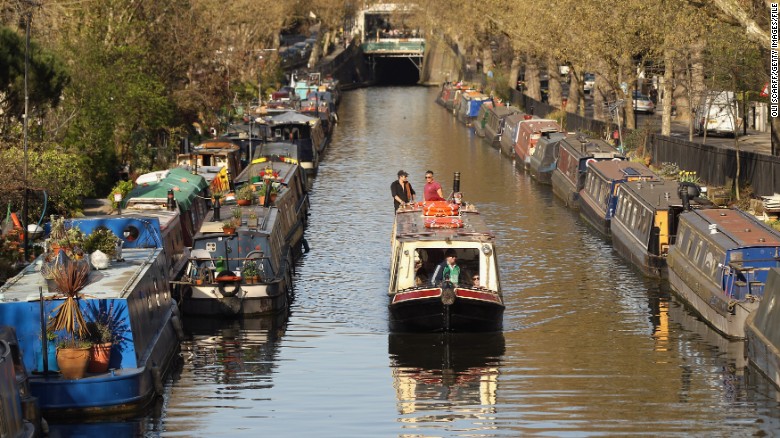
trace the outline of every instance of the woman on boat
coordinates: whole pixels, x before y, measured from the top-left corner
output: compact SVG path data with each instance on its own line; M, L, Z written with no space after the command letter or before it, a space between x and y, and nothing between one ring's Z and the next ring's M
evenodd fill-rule
M408 181L408 173L403 170L398 170L398 179L391 184L391 192L394 202L394 210L396 210L402 205L412 202L414 202L416 193Z

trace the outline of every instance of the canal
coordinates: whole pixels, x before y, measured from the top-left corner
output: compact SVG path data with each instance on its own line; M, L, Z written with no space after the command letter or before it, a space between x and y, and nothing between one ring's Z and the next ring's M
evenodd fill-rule
M156 410L139 422L139 430L148 436L418 437L467 436L632 436L642 434L670 436L751 436L780 431L779 394L742 360L742 344L726 342L692 316L671 296L667 285L644 279L571 211L555 199L549 187L537 184L434 102L437 90L417 87L385 87L347 91L339 112L340 120L311 192L312 214L306 236L311 249L297 265L295 293L289 316L280 320L260 319L219 323L206 320L185 320L186 341L182 345L182 363ZM454 171L461 171L464 199L476 203L497 236L502 285L506 303L505 332L491 335L401 335L388 332L387 297L393 207L389 187L399 169L406 170L418 193L422 193L424 171L431 169L448 192Z

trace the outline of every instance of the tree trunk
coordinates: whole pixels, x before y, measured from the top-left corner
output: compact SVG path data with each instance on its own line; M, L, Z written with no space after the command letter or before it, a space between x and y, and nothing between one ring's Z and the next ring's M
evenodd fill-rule
M525 94L531 98L541 102L540 74L538 66L535 59L530 55L528 55L525 70L525 79L526 89Z
M557 60L551 56L547 56L547 60L548 82L549 86L548 91L548 104L560 108L562 105L562 90L561 79Z
M507 84L511 89L516 89L520 70L522 66L522 56L519 51L515 51L512 59Z
M673 52L667 48L664 53L664 64L665 66L661 93L663 97L661 101L662 105L662 120L661 135L668 136L671 134L671 123L673 95L673 91L674 69L673 70L674 61Z
M581 81L582 71L578 66L571 65L570 68L570 75L571 81L569 85L568 101L565 110L573 113L577 113L581 116L584 116L584 105L585 101L584 96L584 92Z

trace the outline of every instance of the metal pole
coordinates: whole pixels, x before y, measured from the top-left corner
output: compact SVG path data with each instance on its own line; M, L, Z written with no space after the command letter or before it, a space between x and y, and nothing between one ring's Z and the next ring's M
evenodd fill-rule
M22 216L21 220L23 229L24 263L26 264L29 259L29 237L27 221L28 221L28 118L29 101L28 84L29 56L31 12L28 11L26 21L25 55L24 78L24 100L23 141L24 160L23 171L23 182L24 186L23 207Z

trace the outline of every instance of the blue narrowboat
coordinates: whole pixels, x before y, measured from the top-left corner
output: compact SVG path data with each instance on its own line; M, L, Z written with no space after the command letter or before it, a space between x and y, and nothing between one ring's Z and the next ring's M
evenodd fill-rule
M163 247L163 237L159 221L155 218L108 216L65 221L69 228L77 228L87 235L101 229L109 229L121 242L121 249L104 269L90 271L87 283L78 293L77 303L87 322L108 316L114 339L107 371L88 373L82 378L69 378L38 361L49 334L44 328L63 302L62 293L50 290L41 270L50 255L43 254L0 288L0 321L13 327L16 332L32 394L37 398L43 415L49 417L69 416L77 413L85 415L136 412L163 391L163 380L177 361L181 326L176 304L169 290L169 267L171 262ZM66 334L57 332L60 339Z
M628 182L642 182L661 181L659 177L648 168L640 163L620 160L616 161L603 161L591 162L588 168L584 186L580 193L579 201L580 207L580 215L599 232L606 236L610 236L610 224L617 205L617 187L621 184Z
M583 189L586 175L589 164L598 161L615 159L620 160L624 159L623 155L615 148L604 140L592 139L582 136L568 137L560 142L558 149L558 157L556 161L556 167L551 176L551 182L554 194L558 196L569 208L579 209L579 192Z
M674 292L678 295L715 330L730 339L745 339L745 326L748 316L757 309L762 299L770 270L780 267L780 234L750 214L737 209L703 209L680 213L676 243L670 247L667 259L669 272L669 282Z

